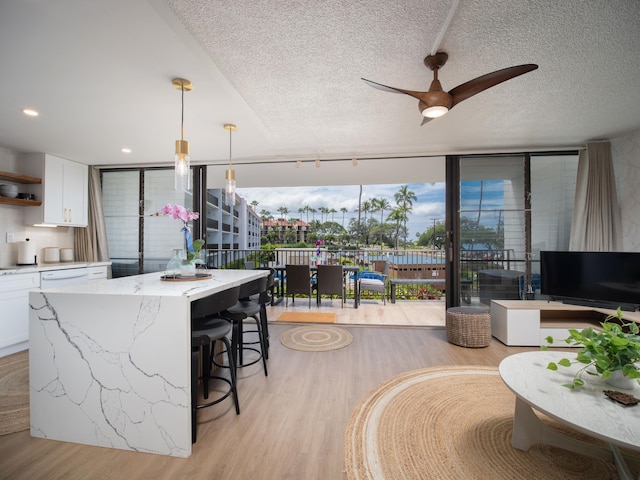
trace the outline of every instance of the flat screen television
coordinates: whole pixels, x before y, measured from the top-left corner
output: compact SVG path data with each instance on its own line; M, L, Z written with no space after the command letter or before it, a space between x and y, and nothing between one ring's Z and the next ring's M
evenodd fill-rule
M540 255L541 271L541 293L565 303L616 309L619 305L623 310L636 311L640 304L640 253L622 252L594 252L542 251Z

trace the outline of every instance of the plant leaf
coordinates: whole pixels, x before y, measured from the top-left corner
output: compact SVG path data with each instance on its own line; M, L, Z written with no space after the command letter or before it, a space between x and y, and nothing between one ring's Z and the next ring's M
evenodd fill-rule
M567 358L563 358L558 362L561 366L568 367L571 365L570 359L569 361Z
M558 369L558 367L556 363L555 362L551 362L547 365L547 369L555 371L559 370Z

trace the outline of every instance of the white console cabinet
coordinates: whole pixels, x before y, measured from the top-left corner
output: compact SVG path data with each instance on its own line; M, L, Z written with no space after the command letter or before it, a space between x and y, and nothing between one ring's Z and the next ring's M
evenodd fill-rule
M42 178L42 184L31 186L32 193L36 194L36 199L42 200L42 205L28 210L25 215L27 225L44 224L64 226L87 226L88 210L88 166L47 154L38 153L25 155L25 168L29 174Z
M105 280L108 278L107 266L96 266L90 267L88 269L89 278L89 282Z
M552 346L565 347L569 346L563 340L569 336L568 329L581 329L589 327L600 328L600 323L609 315L615 315L615 311L606 309L563 304L559 302L507 300L491 300L491 321L492 335L506 345L511 346L537 346L546 345L546 337L551 336L556 340ZM640 322L640 312L623 312L623 316L626 321Z
M29 332L29 292L40 287L40 276L38 272L0 276L0 322L0 357L24 350L28 348Z

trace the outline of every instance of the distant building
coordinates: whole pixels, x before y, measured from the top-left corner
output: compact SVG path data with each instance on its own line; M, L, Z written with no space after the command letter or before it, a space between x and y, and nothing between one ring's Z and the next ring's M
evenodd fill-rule
M236 204L232 207L224 204L224 193L222 189L207 189L207 201L206 236L208 249L229 250L245 250L260 249L260 226L261 220L250 205L241 196L236 196Z
M262 236L268 236L269 232L276 231L280 238L284 238L287 231L292 230L296 231L296 242L305 242L310 229L310 225L302 220L296 220L294 224L289 221L281 218L282 219L270 220L264 220L262 223Z

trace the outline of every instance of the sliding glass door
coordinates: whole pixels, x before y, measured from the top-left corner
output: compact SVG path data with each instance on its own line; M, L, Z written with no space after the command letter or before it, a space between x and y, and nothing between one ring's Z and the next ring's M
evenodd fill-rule
M492 299L526 299L539 298L539 251L568 249L577 163L577 152L569 153L450 157L449 162L459 162L457 197L451 200L448 208L456 208L455 212L450 212L452 246L455 250L451 267L458 270L453 276L457 283L452 288L457 298L449 299L448 305L465 304L489 307Z

